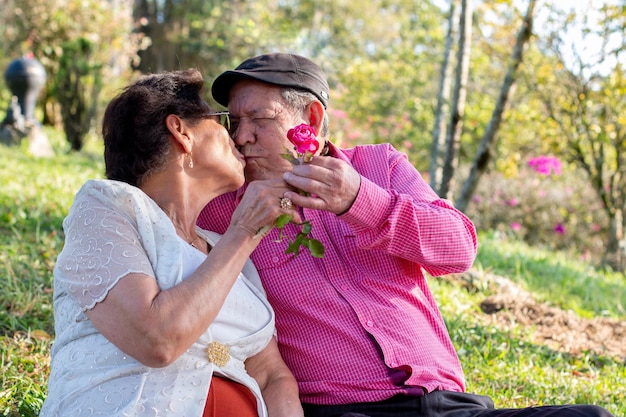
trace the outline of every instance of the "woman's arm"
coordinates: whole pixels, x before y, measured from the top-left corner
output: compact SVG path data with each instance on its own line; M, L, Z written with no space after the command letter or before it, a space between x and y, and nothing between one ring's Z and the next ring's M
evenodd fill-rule
M85 312L89 319L100 332L123 351L148 366L155 367L167 366L179 357L213 322L249 256L262 238L255 233L262 227L272 223L279 215L289 212L296 220L300 220L295 210L283 210L278 201L286 188L282 180L251 185L235 212L229 227L198 269L181 283L167 290L161 290L153 276L140 273L131 273L122 278L109 290L104 299ZM119 215L115 217L115 211L109 209L107 218L108 226L116 219L121 223L108 228L112 241L124 239L128 236L135 236L134 241L140 242L137 232L128 222L124 223Z
M247 359L245 363L246 369L251 376L255 378L260 387L268 409L269 417L300 417L304 416L302 407L300 403L298 389L296 381L291 372L287 367L279 353L275 338L272 339L266 348L255 356Z
M162 367L170 364L189 348L211 324L216 317L251 251L256 247L258 240L250 237L248 233L234 231L224 235L196 271L181 283L167 290L162 290L153 277L145 274L131 273L122 278L107 293L106 298L85 313L96 328L108 339L126 353L147 366Z

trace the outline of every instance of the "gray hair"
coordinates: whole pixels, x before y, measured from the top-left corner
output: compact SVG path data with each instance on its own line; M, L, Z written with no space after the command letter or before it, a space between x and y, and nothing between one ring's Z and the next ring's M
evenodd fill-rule
M295 111L303 111L311 102L320 100L313 94L306 91L289 88L281 88L281 94L286 103ZM329 134L329 120L328 113L324 110L324 115L321 132L319 132L321 138L323 138L327 143Z

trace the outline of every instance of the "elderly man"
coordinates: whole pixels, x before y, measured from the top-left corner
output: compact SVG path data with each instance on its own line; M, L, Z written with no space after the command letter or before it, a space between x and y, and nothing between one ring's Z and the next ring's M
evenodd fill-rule
M245 180L265 182L264 192L276 192L276 204L294 204L312 227L311 236L325 245L325 255L319 260L303 249L297 256L286 252L288 241L300 232L299 225L287 224L282 231L273 229L251 256L276 313L276 323L280 351L297 380L306 416L399 416L460 417L483 416L611 416L607 411L595 406L542 407L517 410L495 410L489 397L465 393L464 374L442 317L421 270L435 276L465 271L472 266L476 252L476 233L471 221L446 201L439 198L404 155L388 144L358 146L343 150L330 142L327 108L331 91L322 68L303 56L275 52L248 59L233 70L220 74L211 88L215 99L230 110L232 138L246 159ZM315 129L320 148L309 163L294 165L281 155L294 147L287 139L288 129L304 123ZM200 214L199 225L223 233L244 189L214 199ZM275 191L285 180L294 190L281 194Z

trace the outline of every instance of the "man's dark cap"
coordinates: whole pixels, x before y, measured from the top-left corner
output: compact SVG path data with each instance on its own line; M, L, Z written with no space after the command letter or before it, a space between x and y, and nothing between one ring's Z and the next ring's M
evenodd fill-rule
M329 86L324 72L319 66L307 58L297 55L285 53L270 53L251 58L244 61L234 70L225 71L216 78L212 86L212 94L215 100L220 104L227 107L231 88L239 81L243 79L251 79L279 86L308 91L316 96L327 109L329 98Z

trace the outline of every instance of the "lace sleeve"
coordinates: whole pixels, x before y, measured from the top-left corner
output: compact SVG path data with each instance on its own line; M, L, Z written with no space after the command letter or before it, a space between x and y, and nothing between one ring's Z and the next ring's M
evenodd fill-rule
M109 290L123 277L131 273L142 273L155 277L154 272L142 243L135 220L128 217L89 195L82 195L77 197L64 223L64 229L66 236L64 248L57 261L55 269L55 287L65 289L70 296L78 301L83 311L90 309L105 298Z

